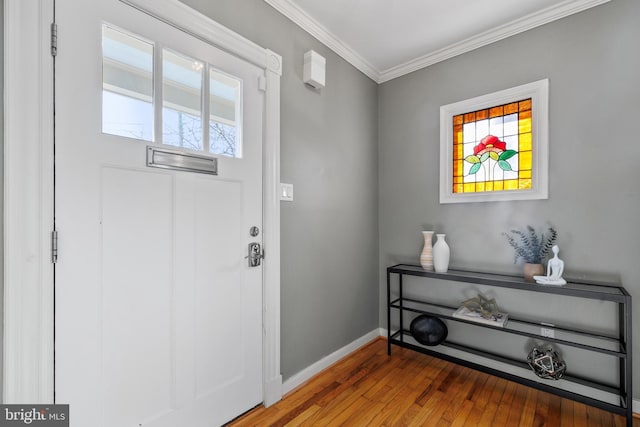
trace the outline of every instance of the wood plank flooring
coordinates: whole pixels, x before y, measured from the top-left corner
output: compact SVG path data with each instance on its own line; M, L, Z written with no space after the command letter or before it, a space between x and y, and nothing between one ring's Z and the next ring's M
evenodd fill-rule
M623 417L499 378L409 350L395 347L390 358L386 353L386 339L379 338L338 362L286 396L282 401L268 408L259 407L227 425L232 426L370 426L463 426L576 427L593 427L626 426ZM640 419L634 419L634 427L640 427Z

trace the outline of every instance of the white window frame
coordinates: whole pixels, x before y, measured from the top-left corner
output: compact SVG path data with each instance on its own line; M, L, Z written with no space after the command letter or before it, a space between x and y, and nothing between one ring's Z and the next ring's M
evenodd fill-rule
M440 112L440 204L457 203L523 200L548 199L548 162L549 158L548 141L548 102L549 82L547 78L538 81L466 100L442 106ZM453 116L517 101L528 98L532 98L532 188L527 190L509 190L473 193L453 193Z
M3 399L5 403L51 404L54 399L53 282L54 278L51 260L51 232L53 228L53 139L53 59L51 55L51 25L54 16L53 2L42 0L4 0L5 79L4 170L4 291ZM263 69L266 81L263 145L263 201L264 247L269 256L264 260L263 279L263 401L268 407L282 398L282 378L280 370L280 209L279 192L280 170L280 80L282 72L282 58L277 53L259 46L176 0L119 0L176 26Z

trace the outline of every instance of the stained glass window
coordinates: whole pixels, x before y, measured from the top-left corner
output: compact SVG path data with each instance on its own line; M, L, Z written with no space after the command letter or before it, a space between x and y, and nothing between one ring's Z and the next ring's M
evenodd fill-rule
M548 198L548 80L539 81L442 106L440 112L441 137L440 142L440 203L448 203L487 201L544 199Z
M453 116L452 122L453 130L453 193L469 193L511 190L526 190L532 187L532 171L531 98Z

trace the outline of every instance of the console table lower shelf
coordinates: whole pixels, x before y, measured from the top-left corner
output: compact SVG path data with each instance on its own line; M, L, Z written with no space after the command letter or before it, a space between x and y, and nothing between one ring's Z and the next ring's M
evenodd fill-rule
M605 402L586 397L580 394L559 388L552 385L526 378L497 369L444 353L434 351L421 345L399 340L400 333L396 332L389 342L389 346L395 345L422 353L499 377L569 399L583 403L625 416L626 414L624 408ZM482 350L451 342L444 342L438 345L485 357L489 357L493 360L524 369L529 369L528 364L525 362L509 358ZM584 378L564 375L562 380L601 390L608 393L617 394L619 390L613 386L588 380ZM411 335L409 331L403 331L407 336Z
M556 395L624 416L628 427L632 427L631 320L631 297L622 286L590 282L570 283L567 287L546 289L524 282L518 277L459 271L442 274L424 271L419 267L407 265L396 265L387 269L387 292L388 354L391 355L393 345L406 348ZM539 332L541 323L528 319L510 318L511 324L504 328L469 321L453 317L454 307L438 304L427 298L419 299L403 297L403 275L424 277L454 282L478 284L534 292L553 293L557 298L563 295L610 302L617 308L619 321L618 331L609 335L595 334L587 330L558 326L553 327L562 337L549 338L541 336ZM618 367L617 384L607 384L598 379L581 377L567 372L559 381L535 377L525 359L516 359L447 338L436 346L426 346L416 342L407 326L408 321L404 318L422 314L437 317L451 323L472 325L510 335L544 340L594 354L600 354L615 359ZM392 274L398 274L397 284L392 293ZM392 312L397 313L396 324L392 324ZM599 342L595 345L584 340L585 337Z

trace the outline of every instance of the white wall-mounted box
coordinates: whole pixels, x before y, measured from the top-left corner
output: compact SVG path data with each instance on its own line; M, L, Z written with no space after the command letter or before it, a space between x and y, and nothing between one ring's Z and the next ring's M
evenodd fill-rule
M303 81L314 88L319 89L325 87L325 75L326 59L313 50L310 50L304 54Z

